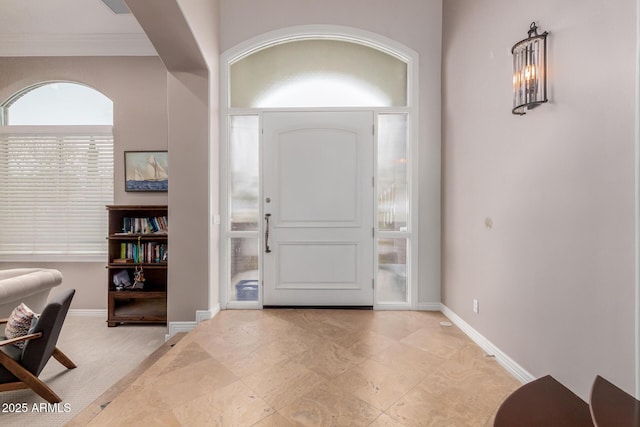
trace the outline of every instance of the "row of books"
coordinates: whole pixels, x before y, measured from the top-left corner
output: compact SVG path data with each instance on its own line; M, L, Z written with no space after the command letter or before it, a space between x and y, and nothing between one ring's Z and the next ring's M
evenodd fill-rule
M121 243L120 258L122 260L132 260L133 263L166 263L168 255L167 244L158 242L151 242L147 243Z
M167 216L159 216L157 217L149 217L135 218L127 217L123 218L123 232L127 234L131 233L136 234L166 234L168 231L168 221Z

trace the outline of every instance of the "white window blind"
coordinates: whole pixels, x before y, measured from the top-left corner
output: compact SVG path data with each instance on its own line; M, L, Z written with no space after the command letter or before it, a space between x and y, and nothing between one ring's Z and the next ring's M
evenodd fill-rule
M68 257L103 256L106 252L107 219L105 205L113 203L113 138L111 126L0 126L0 259L29 259L39 255L44 259L56 260L56 256Z

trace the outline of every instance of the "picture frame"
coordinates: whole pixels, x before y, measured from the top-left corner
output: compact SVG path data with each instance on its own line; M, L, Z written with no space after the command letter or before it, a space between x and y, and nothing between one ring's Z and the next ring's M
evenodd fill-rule
M164 150L158 151L124 151L125 175L125 192L168 192L168 186L169 171L168 164L168 151Z

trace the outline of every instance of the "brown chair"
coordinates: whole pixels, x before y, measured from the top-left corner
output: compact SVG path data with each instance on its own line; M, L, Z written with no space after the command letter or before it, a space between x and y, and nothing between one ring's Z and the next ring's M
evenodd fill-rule
M640 427L640 402L632 396L600 376L598 374L593 384L590 397L590 409L594 422L597 427Z
M58 338L72 299L75 292L73 288L59 294L49 301L39 318L32 333L22 337L0 340L0 392L5 391L25 389L31 389L50 403L56 403L61 402L61 398L57 395L42 381L38 377L50 358L52 356L68 369L72 369L77 366L55 346ZM26 344L22 350L11 344L26 340ZM6 323L8 319L2 319L0 323Z

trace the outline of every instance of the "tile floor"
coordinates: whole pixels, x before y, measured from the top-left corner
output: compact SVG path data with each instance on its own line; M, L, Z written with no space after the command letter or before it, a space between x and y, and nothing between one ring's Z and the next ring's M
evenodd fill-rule
M435 312L332 310L274 310L252 311L227 310L198 326L111 402L89 425L250 426L491 426L496 410L505 397L521 384L457 328L441 326L444 316Z

